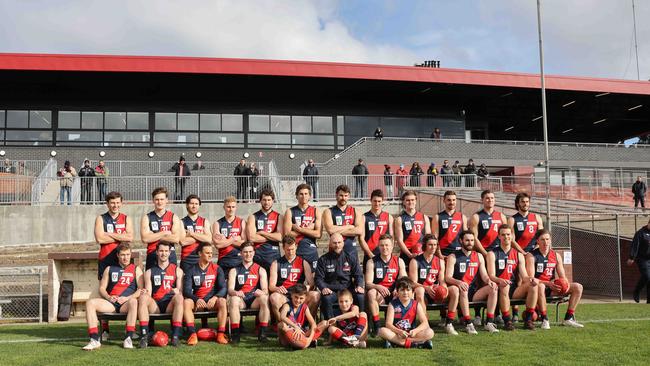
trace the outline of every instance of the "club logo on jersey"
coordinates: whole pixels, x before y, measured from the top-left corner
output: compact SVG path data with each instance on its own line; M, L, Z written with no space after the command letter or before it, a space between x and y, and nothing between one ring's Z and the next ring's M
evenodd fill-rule
M260 230L264 229L265 225L265 221L263 220L257 220L257 229Z
M344 263L342 269L345 272L349 272L351 269L350 265L347 261L345 262Z
M499 259L498 262L498 268L501 270L505 268L505 260L501 259Z
M287 278L288 274L287 268L281 268L280 273L280 277L283 278Z
M448 229L449 225L449 222L446 220L442 220L441 223L442 228L447 229Z
M378 278L382 278L384 277L383 268L376 268L376 277Z
M317 261L313 261L312 264L312 268L316 268L317 266L318 261L317 263Z
M423 279L427 277L427 269L420 269L420 278Z
M326 272L335 272L335 265L333 264L327 264L326 267Z
M465 273L466 271L466 263L459 263L459 270L461 273Z
M194 227L190 225L191 226L187 226L186 229L186 230L190 232L194 232Z
M538 263L537 265L536 272L540 273L544 271L544 267L543 263Z
M200 286L201 284L201 277L199 276L193 276L194 285L196 286Z
M483 229L489 229L490 225L488 220L482 220L481 222Z
M296 217L294 218L295 220L295 224L299 226L301 225L302 221L302 217Z
M369 230L374 231L375 229L375 222L370 221L368 224L368 226Z
M410 330L411 328L411 324L409 320L407 319L403 319L396 323L395 326L396 328L403 330Z
M412 230L412 223L409 221L405 221L404 225L406 230Z
M162 281L161 280L161 276L157 275L153 277L154 281L154 285L156 286L160 286Z
M221 234L224 236L228 236L228 228L221 228Z
M112 282L117 282L119 277L119 273L117 272L111 272L111 278Z
M343 218L340 216L336 216L336 225L338 226L342 226L343 222Z
M523 231L524 229L524 223L522 222L517 222L517 228L519 231Z
M109 233L113 233L114 231L114 225L112 224L107 224L106 229L107 232Z
M153 221L152 223L151 221L151 229L154 231L158 231L159 229L159 223L157 221Z
M237 276L238 283L239 285L243 285L245 282L245 276L242 274L241 274Z

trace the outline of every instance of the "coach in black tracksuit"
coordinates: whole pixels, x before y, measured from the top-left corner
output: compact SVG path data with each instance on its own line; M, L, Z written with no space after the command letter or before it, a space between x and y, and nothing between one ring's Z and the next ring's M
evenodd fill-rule
M640 278L634 290L633 295L635 302L639 302L640 291L646 286L646 291L647 303L650 303L650 220L648 224L636 232L633 238L631 249L630 256L627 262L629 266L636 262L640 272Z
M315 276L315 282L322 295L320 305L322 316L326 320L333 317L333 305L338 302L337 292L344 289L348 289L353 293L354 302L361 309L365 309L364 302L364 283L363 274L358 262L358 259L343 251L344 243L343 237L339 234L334 234L330 236L329 247L329 252L325 254L318 259Z

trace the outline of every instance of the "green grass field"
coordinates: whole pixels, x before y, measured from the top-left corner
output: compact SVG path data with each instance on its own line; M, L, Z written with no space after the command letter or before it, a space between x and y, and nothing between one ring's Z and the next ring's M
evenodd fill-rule
M101 349L91 352L82 352L81 347L87 343L85 324L27 325L8 325L0 327L0 365L107 365L156 364L205 365L213 363L233 365L315 364L350 365L407 364L411 365L452 364L520 364L525 365L586 364L596 365L641 364L647 365L650 358L650 347L646 344L650 330L650 304L585 304L578 308L577 319L585 324L585 329L571 329L552 324L552 330L531 332L520 329L510 333L489 334L481 330L478 336L470 336L462 332L456 337L448 336L435 326L434 350L406 349L383 349L380 339L370 339L367 349L348 349L327 345L303 351L289 351L280 347L274 337L264 345L258 344L256 338L244 336L239 346L223 346L212 343L200 342L197 347L157 348L126 350L121 348L123 323L111 322L112 340L103 344ZM164 329L168 322L160 322L157 328ZM554 322L554 306L548 317ZM567 307L560 306L562 314ZM247 322L248 330L253 325Z

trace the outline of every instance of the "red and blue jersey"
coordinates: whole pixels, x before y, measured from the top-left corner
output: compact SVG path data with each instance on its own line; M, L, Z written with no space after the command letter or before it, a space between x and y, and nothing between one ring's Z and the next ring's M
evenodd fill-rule
M495 256L495 273L496 277L510 281L511 284L516 282L518 273L519 255L518 257L519 252L513 248L510 248L507 254L500 246L491 250Z
M277 277L276 286L279 287L281 286L288 290L292 287L299 283L304 283L305 279L303 260L301 257L296 256L293 261L289 262L285 255L277 260Z
M226 288L225 277L222 269L216 263L209 263L205 269L201 268L199 264L190 267L184 275L183 292L184 297L193 299L195 301L199 299L203 299L207 301L214 296L225 297L226 293Z
M558 263L556 252L549 250L549 252L545 257L541 252L539 248L533 250L532 254L535 260L535 266L534 264L535 273L535 277L541 281L550 281L554 278Z
M113 296L124 297L132 295L137 290L136 271L136 267L134 264L130 264L125 267L117 266L109 266L108 281L106 290L109 295Z
M270 233L275 232L277 228L279 215L278 211L272 211L266 214L261 210L254 213L255 223L256 227L256 231L264 231ZM263 243L256 243L256 249L260 247L278 247L279 242L275 241L268 241Z
M416 327L417 312L418 302L412 299L405 305L397 298L392 300L390 304L394 307L394 314L393 325L397 328L401 330L409 331Z
M157 264L150 268L150 277L152 288L152 298L157 301L166 300L174 296L173 288L177 288L177 266L171 263L164 269L160 268Z
M150 211L147 216L149 221L149 228L152 233L155 233L167 231L172 231L173 223L173 218L174 214L170 211L166 211L162 216L158 216L154 211ZM157 248L158 241L154 241L147 244L147 254L151 254L155 252ZM173 244L169 250L174 250Z
M234 291L242 291L246 295L255 291L260 288L260 266L256 263L254 263L247 268L244 264L240 264L239 266L235 267L236 273L235 284Z
M463 217L461 212L456 211L451 216L447 211L443 211L438 214L438 239L440 250L446 253L451 253L461 248L460 233L463 229Z
M308 206L304 211L298 206L293 206L290 210L292 216L291 219L292 223L298 226L303 228L308 227L316 220L316 210L315 206ZM303 240L308 244L315 244L315 238L299 234L295 239L299 246Z
M369 248L375 255L380 254L376 250L381 236L389 232L389 213L385 211L381 211L377 216L371 210L363 214L365 218L364 231L365 234L364 238Z
M532 252L536 244L536 233L538 229L538 223L536 214L530 213L524 217L518 212L511 217L514 219L514 226L515 240L525 252Z
M469 285L473 284L479 271L480 265L480 261L478 253L474 251L470 252L469 256L465 254L463 250L459 250L454 254L456 258L456 262L454 266L454 271L453 275L454 279L462 281Z
M216 222L218 223L219 231L224 237L228 238L237 237L242 235L242 218L235 216L232 222L228 222L225 216L221 218ZM230 256L239 256L240 252L236 247L230 245L223 248L218 249L218 258L220 261L223 257Z
M288 303L289 309L289 313L288 311L287 317L302 328L305 328L306 317L305 313L308 306L304 303L296 308L293 305L292 301L289 301Z
M439 284L439 276L441 272L441 262L439 257L434 255L431 261L427 261L426 257L422 253L415 258L417 264L418 278L418 283L424 286L431 286L435 284Z
M390 291L394 290L395 283L399 275L399 257L396 255L391 255L391 258L386 262L379 256L373 257L374 271L374 276L373 283L383 286L389 289Z
M337 226L351 225L355 224L356 213L355 208L349 205L343 210L337 205L335 205L330 208L333 224ZM343 236L344 240L344 250L349 253L356 253L356 236Z
M103 228L104 232L109 233L123 234L126 230L126 225L127 217L125 214L119 213L116 218L112 217L109 212L107 212L101 215L103 224ZM120 242L113 242L111 243L100 244L99 259L101 261L107 258L115 259L117 262L117 254L116 250Z
M500 240L498 237L498 227L505 223L501 221L501 213L493 210L492 214L487 213L485 210L477 211L479 217L478 228L478 239L485 250L490 250L500 245Z
M359 320L359 316L346 319L337 321L335 326L343 331L346 336L355 335L356 330ZM333 316L336 317L344 313L338 307L333 309ZM351 306L348 312L352 310Z
M400 216L402 221L401 229L403 234L403 241L406 247L414 254L418 254L422 253L422 239L424 235L425 227L425 218L423 213L417 212L412 216L407 213L408 212L403 211Z
M181 259L184 263L184 267L187 265L192 265L198 263L199 257L198 250L199 242L195 241L194 243L183 246L181 254ZM198 233L205 233L205 218L198 216L196 220L192 220L188 215L181 220L186 231Z

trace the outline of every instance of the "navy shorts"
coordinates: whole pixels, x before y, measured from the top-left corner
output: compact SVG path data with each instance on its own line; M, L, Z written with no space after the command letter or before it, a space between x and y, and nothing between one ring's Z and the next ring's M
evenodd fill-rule
M113 305L115 309L115 313L120 313L120 310L123 304L119 304L118 302L112 302L111 304Z
M246 306L246 309L250 309L252 305L253 302L255 301L256 297L254 294L254 292L251 292L247 294L246 293L243 299L244 302Z
M470 286L469 284L468 295L468 301L471 302L472 302L473 298L478 290L479 290L478 286L474 283L473 282Z
M156 300L156 303L158 306L160 313L166 313L167 308L169 304L173 298L173 293L172 296L166 296L164 297L160 300Z

